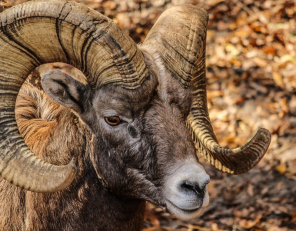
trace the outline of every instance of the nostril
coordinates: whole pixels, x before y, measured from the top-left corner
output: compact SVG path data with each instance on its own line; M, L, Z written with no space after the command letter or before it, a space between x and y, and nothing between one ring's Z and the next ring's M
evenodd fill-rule
M181 184L181 188L182 190L187 192L190 193L194 192L197 195L204 195L205 191L205 186L207 185L204 185L201 189L198 184L199 183L193 182L194 183L186 181L185 182Z

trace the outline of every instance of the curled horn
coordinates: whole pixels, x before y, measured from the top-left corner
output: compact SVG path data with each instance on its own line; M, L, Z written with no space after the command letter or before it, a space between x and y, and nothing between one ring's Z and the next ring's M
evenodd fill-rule
M142 46L147 51L156 57L160 57L163 64L173 77L177 79L184 88L191 88L193 100L190 113L187 119L187 124L188 128L191 132L196 148L201 150L201 152L210 163L220 170L227 173L238 174L246 172L255 166L263 156L267 150L270 142L270 134L268 130L260 128L252 139L248 143L241 147L234 149L227 149L220 147L217 140L210 122L207 106L206 85L205 57L206 39L208 15L206 11L200 8L190 5L183 5L173 7L165 11L157 21L147 36Z
M124 34L120 28L111 20L99 13L77 3L58 0L42 1L30 1L6 10L0 14L0 173L1 177L14 184L28 190L39 192L54 192L65 188L71 183L75 176L76 168L73 160L66 166L57 166L44 162L32 153L19 133L15 118L14 108L19 89L32 70L44 63L57 62L62 62L71 64L84 72L92 89L108 84L116 84L128 89L137 89L149 74L142 54L130 37Z

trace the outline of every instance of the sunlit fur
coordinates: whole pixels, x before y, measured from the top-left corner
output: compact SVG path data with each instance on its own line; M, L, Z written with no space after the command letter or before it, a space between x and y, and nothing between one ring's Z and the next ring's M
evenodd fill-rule
M72 157L76 157L78 170L76 177L71 185L67 189L54 193L35 193L23 190L10 184L4 180L0 180L0 229L6 230L141 230L143 223L145 200L166 207L165 179L175 177L171 167L178 168L190 161L199 165L196 157L193 143L185 124L185 119L189 113L191 102L191 95L190 90L180 88L179 82L165 73L159 73L157 66L146 55L147 63L150 70L150 78L145 81L139 89L131 91L115 85L108 85L96 90L89 89L89 95L78 101L84 107L77 112L53 102L36 84L25 83L20 92L16 108L16 115L20 131L28 145L36 155L50 163L59 165L68 163ZM119 115L125 121L114 128L104 121L104 116ZM102 186L97 175L107 183L108 189ZM208 179L200 178L207 184ZM202 171L205 178L209 177Z

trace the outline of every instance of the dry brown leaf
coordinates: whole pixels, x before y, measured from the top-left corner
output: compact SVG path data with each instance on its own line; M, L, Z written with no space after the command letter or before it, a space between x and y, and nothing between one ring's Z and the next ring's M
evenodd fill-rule
M254 57L253 59L256 64L260 67L261 67L265 68L267 65L268 64L266 60L258 57Z
M266 55L273 55L274 57L275 53L275 49L272 47L264 47L263 50Z
M276 168L277 171L283 174L284 173L288 170L287 169L285 165L277 165Z
M276 85L281 86L279 87L283 88L285 87L282 76L279 72L273 71L272 74L274 82L275 80Z

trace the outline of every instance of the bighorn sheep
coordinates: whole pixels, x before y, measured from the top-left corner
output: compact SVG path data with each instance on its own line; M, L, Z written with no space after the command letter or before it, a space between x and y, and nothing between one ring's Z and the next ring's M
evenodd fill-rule
M270 140L270 132L261 128L250 142L240 148L229 150L220 147L213 132L207 110L205 68L205 49L207 14L204 10L190 5L172 7L164 12L151 30L143 44L139 47L112 21L99 13L77 3L58 0L28 1L4 11L0 16L0 172L2 178L0 182L0 230L81 230L142 229L145 200L167 208L169 212L183 219L195 217L201 207L208 203L208 194L206 188L209 178L196 158L196 148L217 168L225 172L236 174L248 171L261 159L268 147ZM41 77L44 92L29 84L22 88L17 105L16 98L24 81L38 65L52 62L62 62L71 64L81 70L87 77L87 84L82 84L70 76L57 71L48 72ZM23 137L19 133L16 117Z

